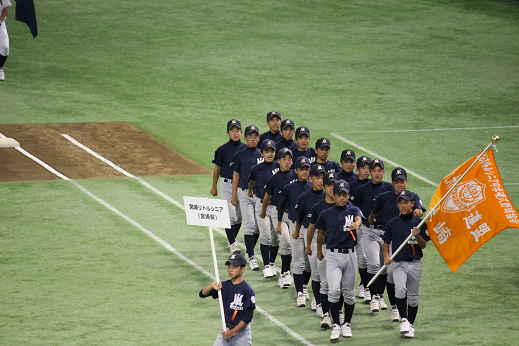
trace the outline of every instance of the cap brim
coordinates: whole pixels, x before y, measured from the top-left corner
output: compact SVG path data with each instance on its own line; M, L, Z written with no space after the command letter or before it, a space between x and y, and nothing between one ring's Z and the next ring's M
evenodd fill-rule
M347 195L349 192L349 190L345 188L339 188L336 192L334 189L334 194L338 194L342 192L345 192Z
M399 179L406 180L407 180L407 176L405 175L397 175L393 181L395 181Z
M413 199L409 196L400 196L397 198L397 202L399 199L404 199L408 201L410 201Z

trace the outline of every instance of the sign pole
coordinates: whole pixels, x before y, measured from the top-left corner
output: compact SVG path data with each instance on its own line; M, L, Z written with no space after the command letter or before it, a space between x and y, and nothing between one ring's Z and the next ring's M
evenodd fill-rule
M216 282L220 282L218 269L218 265L216 255L213 233L212 227L209 227L210 239L213 258L214 266L215 270ZM222 321L222 326L223 330L227 330L225 320L222 295L221 290L218 290L219 303Z

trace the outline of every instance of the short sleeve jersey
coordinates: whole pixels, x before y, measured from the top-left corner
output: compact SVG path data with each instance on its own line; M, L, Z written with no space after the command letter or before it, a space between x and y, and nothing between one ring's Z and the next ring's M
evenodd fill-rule
M2 0L0 3L0 13L6 8L11 7L12 5L10 1L11 0ZM5 18L4 18L1 23L5 23Z
M297 213L297 223L301 225L306 228L308 228L310 222L309 215L313 206L317 203L324 199L326 195L324 190L313 190L313 188L307 191L306 191L298 197L295 208Z
M247 147L247 148L236 153L231 163L231 167L233 168L234 172L239 173L239 182L238 187L244 189L248 189L248 184L250 172L252 167L260 163L264 160L259 149L255 147L256 148L251 148Z
M251 168L251 172L249 176L249 181L256 181L253 187L255 195L262 200L264 198L265 190L264 192L265 186L269 178L279 170L279 166L278 162L274 161L269 163L265 162L259 163L261 164L256 165Z
M280 193L281 197L278 210L278 221L281 221L282 219L283 208L288 209L288 217L292 222L296 222L298 217L297 212L295 208L297 204L297 200L300 195L306 191L312 188L312 184L307 181L300 181L298 180L289 184L288 184L283 187Z
M232 280L222 281L222 288L221 288L225 319L226 323L238 324L244 317L247 309L250 308L255 309L255 295L251 286L244 280L240 283L236 285L232 284ZM218 300L218 291L212 289L209 294L209 295Z
M316 149L308 147L306 151L303 152L298 150L297 147L293 152L293 164L292 168L296 167L295 166L296 159L303 156L308 158L309 160L310 166L311 164L312 166L316 159L316 155L315 150Z
M359 207L364 215L370 215L375 205L375 199L381 194L388 191L395 191L391 183L383 181L379 184L375 184L371 182L361 186L360 186L355 193L354 198L352 201L353 205ZM381 225L381 221L377 220L377 222L373 225ZM364 224L367 224L367 220L365 220Z
M325 172L334 172L338 174L342 172L342 168L338 162L328 160L326 163L317 163L324 167Z
M370 182L370 180L369 179L361 180L357 178L357 179L349 183L350 185L350 201L353 201L355 193L358 188L359 187Z
M260 139L257 145L258 148L261 148L261 144L264 140L271 139L275 143L281 140L282 137L280 132L278 132L275 134L274 134L270 131L268 131L260 135Z
M297 180L297 174L293 170L283 171L279 170L279 171L272 175L268 180L265 187L265 192L269 194L271 197L270 203L277 207L281 198L280 193L284 186L292 182Z
M387 223L384 234L382 236L383 241L388 244L391 244L394 253L407 238L411 232L412 228L417 226L421 223L422 219L412 214L407 215L401 215L392 219ZM410 239L400 252L395 256L394 261L404 261L408 260L419 259L423 257L423 253L421 247L419 246L415 236L412 236ZM430 239L426 223L424 223L420 228L420 235L425 241L429 241Z
M245 144L240 141L234 141L230 140L218 148L215 152L212 162L214 164L221 167L220 172L220 177L228 179L232 179L234 170L232 169L230 165L234 156L237 152L247 148L246 144Z
M397 205L397 195L392 191L387 191L375 198L375 205L373 209L372 208L372 213L377 214L377 219L380 218L382 219L382 224L383 230L391 218L399 216L400 212ZM421 209L422 211L426 211L422 204L420 199L418 195L412 192L413 199L415 203L413 210L417 209Z
M359 175L353 171L349 173L346 173L343 169L342 171L339 175L339 179L343 179L344 180L350 184L350 197L352 193L351 190L351 183L357 180Z
M351 205L347 205L344 207L339 207L335 205L320 214L315 224L315 229L318 230L322 229L326 232L324 241L327 245L327 249L340 248L353 248L357 243L357 231L353 228L351 226L357 216L364 218L359 208Z
M297 143L293 140L287 141L283 138L282 138L277 142L276 143L276 152L284 148L287 148L291 150L293 154L297 149Z

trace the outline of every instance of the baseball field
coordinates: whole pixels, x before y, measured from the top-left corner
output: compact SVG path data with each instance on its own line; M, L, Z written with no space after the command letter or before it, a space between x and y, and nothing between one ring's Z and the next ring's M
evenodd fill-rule
M266 114L273 109L311 131L311 143L321 136L332 140L330 160L338 161L341 150L347 149L386 161L386 179L395 166L404 166L409 172L409 189L419 194L426 207L438 183L456 167L485 148L494 134L501 138L495 155L501 178L513 203L519 207L519 0L314 1L306 0L251 1L191 0L138 2L125 0L85 1L36 1L39 35L34 40L25 24L15 20L14 0L6 22L10 40L10 54L4 67L6 80L0 83L0 135L17 139L23 150L0 147L0 345L212 345L221 325L218 302L197 297L200 289L215 279L208 229L186 225L182 196L210 197L213 151L227 140L225 125L233 117L266 131ZM353 339L341 339L339 344L364 345L516 345L519 337L519 274L518 229L506 229L486 244L453 275L431 241L425 249L415 339L401 339L397 323L390 323L388 310L372 315L367 304L357 302L352 322ZM296 308L294 289L282 290L260 273L247 270L244 277L255 290L257 308L251 325L254 345L329 345L330 332L319 329L319 318L307 308ZM224 263L229 254L224 232L214 233L221 278L226 278Z

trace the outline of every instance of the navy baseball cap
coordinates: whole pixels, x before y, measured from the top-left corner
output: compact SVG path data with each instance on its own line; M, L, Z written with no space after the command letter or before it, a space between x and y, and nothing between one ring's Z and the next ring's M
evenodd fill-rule
M267 114L267 121L271 120L274 117L278 117L281 121L281 117L279 112L272 110L274 111L272 111L268 113Z
M378 159L375 159L370 162L370 170L372 170L374 169L376 165L379 165L383 170L384 168L384 164L382 160Z
M371 158L367 156L362 156L357 159L357 163L356 164L357 168L363 167L367 162L368 166L371 162Z
M315 148L318 149L325 147L331 147L330 145L330 141L326 138L319 138L316 142Z
M325 174L325 171L323 166L319 164L314 164L316 165L311 166L309 174L311 175L309 176L318 176L322 173Z
M241 130L242 129L241 122L239 120L233 119L227 123L227 131L228 131L234 126Z
M343 181L342 179L335 182L333 192L334 190L334 194L338 194L343 191L348 194L350 190L349 182L348 184L344 179Z
M303 156L296 158L296 160L295 167L298 169L302 169L303 167L308 166L310 169L310 162L308 158Z
M276 147L275 142L269 139L265 140L261 143L261 150L264 151L268 150L269 148L273 148L275 151Z
M333 182L334 183L338 181L339 180L338 175L337 173L333 172L326 172L323 178L323 183L326 185L328 185Z
M282 130L289 126L291 126L294 130L295 128L295 126L293 121L289 119L286 119L281 122L281 124L280 129Z
M306 136L310 137L310 133L308 128L303 126L299 127L298 127L295 132L295 137L296 139L303 135L308 135Z
M348 159L352 159L355 163L356 156L354 151L350 149L345 149L347 150L343 150L343 151L341 154L341 161L345 161Z
M246 260L244 256L242 254L234 253L229 258L225 263L226 266L229 266L231 264L237 266L246 266Z
M409 201L413 200L412 193L408 190L403 190L398 194L397 201L401 198L402 198Z
M394 182L399 179L406 180L407 180L407 174L404 168L400 167L396 167L392 172L391 177L392 177L392 181Z
M250 126L247 126L244 133L245 135L249 135L254 132L256 132L259 136L259 131L258 127L257 127L253 125L248 125Z
M278 159L280 159L286 156L286 154L289 154L291 158L293 158L293 154L291 150L287 148L284 148L278 151Z

